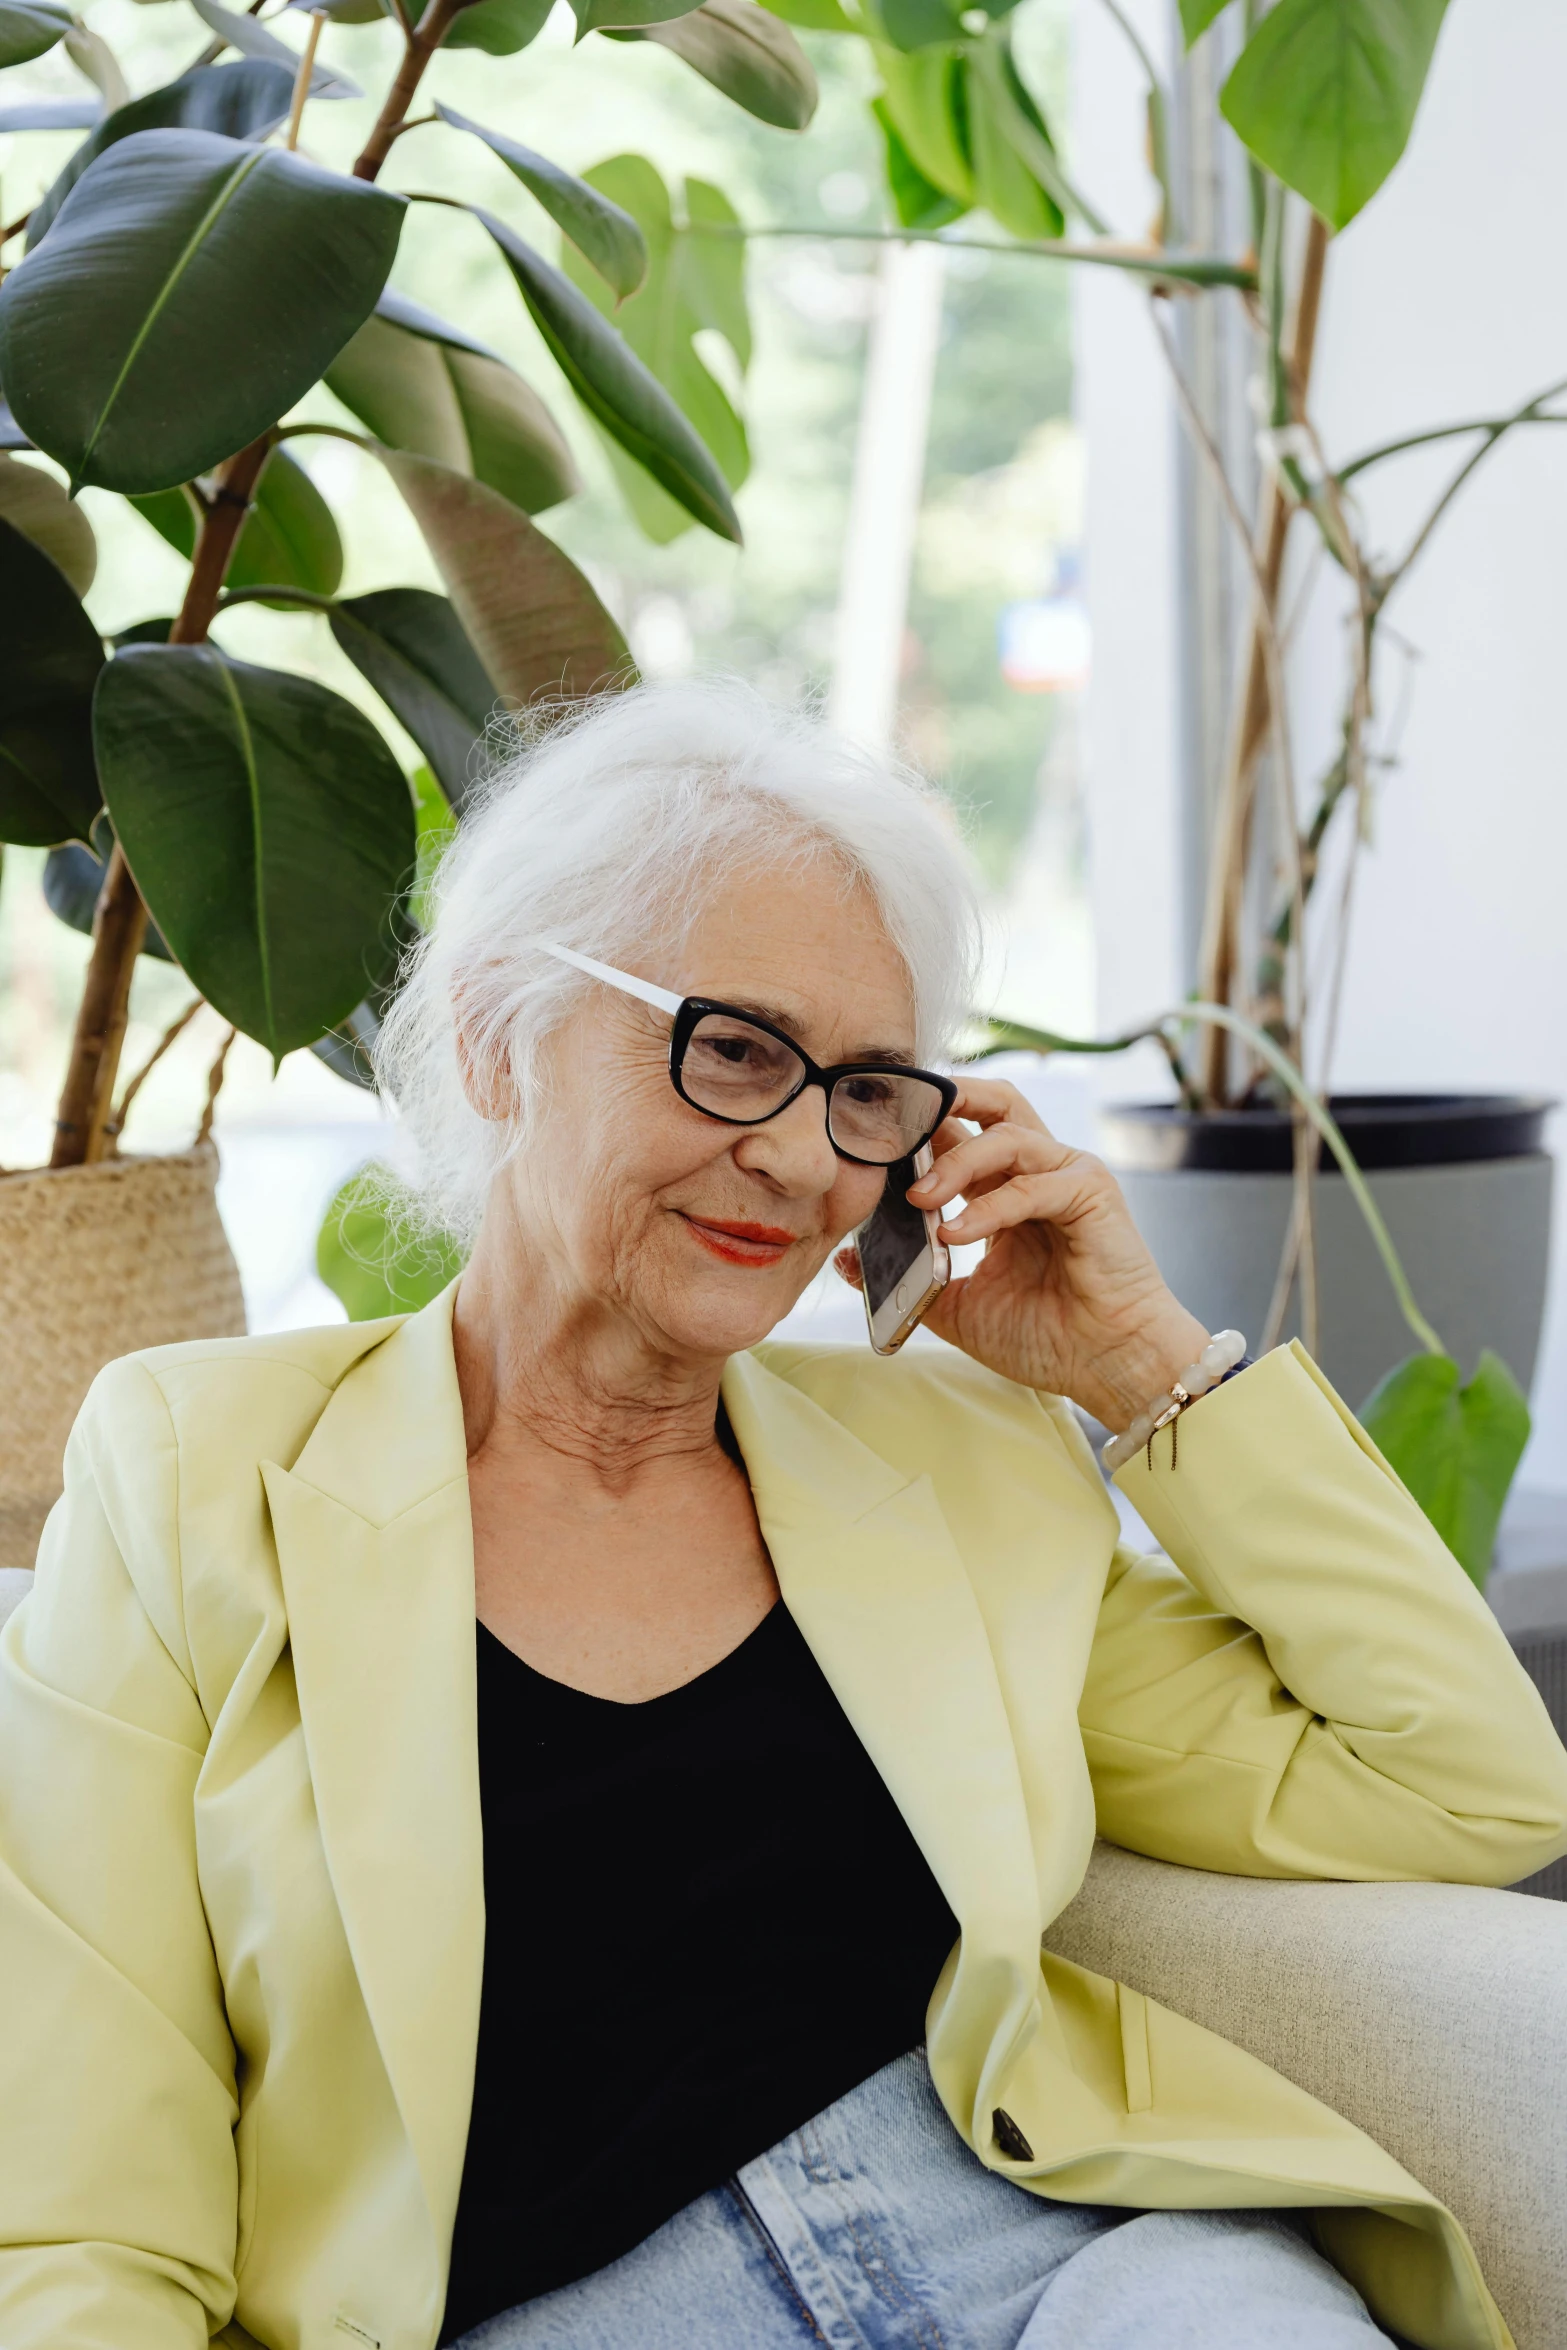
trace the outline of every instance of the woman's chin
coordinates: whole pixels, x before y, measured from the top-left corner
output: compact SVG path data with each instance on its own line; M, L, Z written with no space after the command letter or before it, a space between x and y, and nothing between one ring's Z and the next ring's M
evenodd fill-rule
M667 1333L679 1345L696 1353L730 1355L742 1352L764 1340L792 1309L808 1285L791 1266L729 1267L716 1263L690 1275L674 1294L666 1293L666 1311L658 1317Z

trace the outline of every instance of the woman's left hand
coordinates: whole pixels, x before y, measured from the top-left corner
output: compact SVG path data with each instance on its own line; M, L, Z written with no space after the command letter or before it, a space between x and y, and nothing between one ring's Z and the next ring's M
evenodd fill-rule
M961 1193L965 1208L941 1224L941 1237L952 1246L988 1241L987 1255L967 1277L954 1277L925 1317L926 1326L999 1374L1022 1384L1069 1397L1118 1433L1200 1353L1210 1335L1168 1290L1111 1174L1097 1158L1058 1143L1026 1098L1010 1084L964 1076L953 1114L934 1137L935 1166L908 1194L919 1207L940 1211Z

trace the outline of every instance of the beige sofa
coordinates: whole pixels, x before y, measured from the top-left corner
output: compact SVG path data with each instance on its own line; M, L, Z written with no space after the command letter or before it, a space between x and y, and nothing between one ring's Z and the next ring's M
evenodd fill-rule
M1045 1937L1052 1951L1132 1986L1239 2043L1359 2124L1450 2205L1467 2227L1520 2350L1567 2350L1567 1904L1521 1894L1435 1885L1270 1883L1174 1868L1101 1844L1082 1891ZM23 1596L31 1576L0 1569L0 1618Z

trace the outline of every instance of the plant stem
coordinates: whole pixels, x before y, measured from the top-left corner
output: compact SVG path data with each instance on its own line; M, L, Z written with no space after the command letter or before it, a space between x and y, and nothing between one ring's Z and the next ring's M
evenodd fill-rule
M1251 266L1217 255L1186 252L1110 239L990 239L911 229L867 229L781 224L755 226L691 221L688 234L750 241L773 237L864 243L938 243L954 250L974 250L1107 266L1180 287L1231 287L1244 292L1255 291L1258 276Z
M320 10L312 12L305 46L297 69L285 144L288 151L296 151L305 107L310 91L316 53L325 19Z
M406 34L403 58L376 123L363 150L353 166L353 177L375 181L405 120L422 77L465 0L429 0L417 24Z
M1269 632L1277 604L1289 523L1294 509L1286 482L1274 472L1264 485L1255 550L1262 591L1253 606L1233 740L1214 828L1200 985L1208 1000L1226 1002L1233 991L1239 957L1243 890L1255 809L1257 762L1270 727L1272 697L1269 690ZM1329 232L1315 213L1309 221L1286 372L1296 409L1303 408L1312 370ZM1224 1034L1215 1027L1206 1044L1203 1073L1204 1093L1211 1103L1227 1098L1228 1056Z
M93 941L57 1115L50 1167L59 1168L94 1162L105 1154L106 1134L125 1031L130 986L147 925L147 913L118 842L110 856L94 914ZM272 440L265 434L224 464L213 495L206 503L184 600L170 631L170 644L202 643L217 606L223 579Z

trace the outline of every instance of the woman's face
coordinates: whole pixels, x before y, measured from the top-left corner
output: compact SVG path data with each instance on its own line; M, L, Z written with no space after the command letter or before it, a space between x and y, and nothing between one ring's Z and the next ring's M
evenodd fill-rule
M546 1064L548 1092L538 1134L507 1175L525 1246L547 1251L556 1280L581 1303L631 1318L649 1343L684 1354L727 1356L758 1341L787 1313L842 1239L872 1211L882 1193L884 1170L840 1160L827 1139L823 1090L809 1086L773 1120L755 1127L726 1126L692 1108L674 1090L668 1071L669 1017L605 985L594 985L554 1042ZM763 874L721 885L683 944L658 962L636 958L635 973L681 995L704 995L760 1013L786 1030L821 1065L912 1054L916 1035L909 980L867 894L825 863L802 873Z

